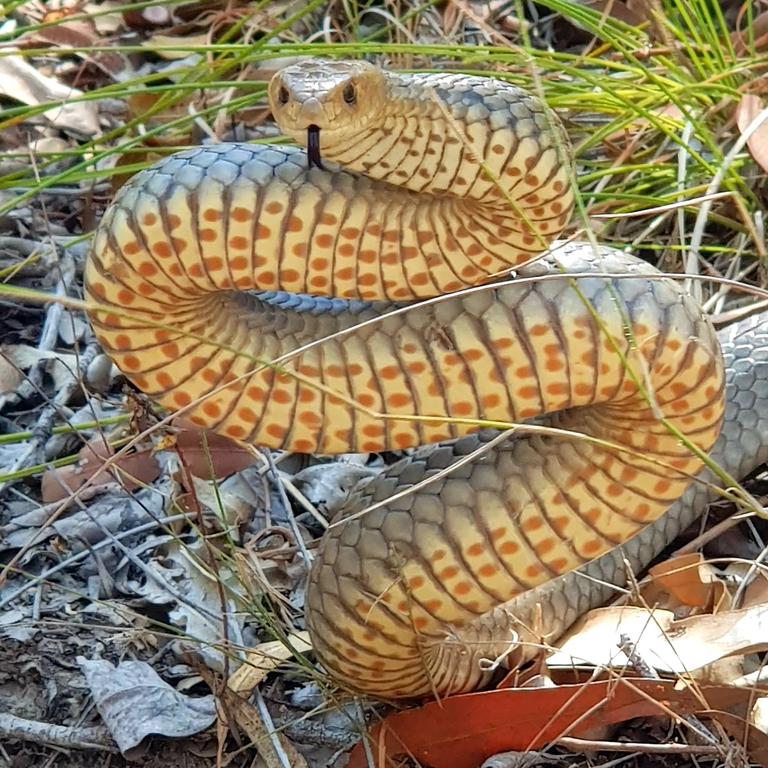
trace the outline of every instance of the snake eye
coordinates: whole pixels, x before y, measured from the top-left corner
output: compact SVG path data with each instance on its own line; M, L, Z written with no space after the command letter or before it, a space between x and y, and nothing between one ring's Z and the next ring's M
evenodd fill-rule
M344 87L343 94L343 98L346 103L350 105L356 103L356 89L353 83L349 83Z
M288 103L289 99L289 93L286 87L281 86L278 92L278 99L280 104L284 105Z

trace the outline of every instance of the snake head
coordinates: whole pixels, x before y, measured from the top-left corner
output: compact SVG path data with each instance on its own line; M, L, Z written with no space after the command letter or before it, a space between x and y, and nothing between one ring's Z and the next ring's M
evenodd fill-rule
M386 75L374 65L360 61L334 61L312 59L291 65L276 73L270 83L268 91L270 105L275 119L282 132L308 148L310 165L320 165L320 153L329 151L337 145L347 149L357 134L380 119L380 111L385 101Z

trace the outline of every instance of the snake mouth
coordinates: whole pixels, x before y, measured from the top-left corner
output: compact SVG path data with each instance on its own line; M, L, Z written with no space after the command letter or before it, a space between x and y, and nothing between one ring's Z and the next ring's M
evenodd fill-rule
M307 129L307 148L308 166L310 169L314 167L324 170L321 160L320 145L320 127L314 124L310 124Z

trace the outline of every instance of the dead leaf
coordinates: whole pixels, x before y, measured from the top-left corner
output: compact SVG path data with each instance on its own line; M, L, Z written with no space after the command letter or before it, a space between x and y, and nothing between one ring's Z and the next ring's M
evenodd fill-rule
M42 19L42 23L23 36L20 43L26 47L42 47L46 45L56 48L93 49L90 53L77 54L99 66L111 76L117 76L128 67L128 58L108 49L98 33L93 19L86 19L73 8L60 12L60 18L54 18L54 12L50 12Z
M154 734L176 737L190 736L208 728L216 720L215 701L212 695L197 698L183 695L159 677L152 667L142 661L121 661L116 668L107 660L86 658L79 656L77 660L92 694L100 715L124 755L135 749L145 737Z
M631 0L624 2L620 0L593 0L590 3L590 9L600 13L601 15L612 18L625 24L632 27L639 27L643 25L647 17L649 10L647 7L640 9L632 6L644 5L635 0L634 4Z
M287 643L276 641L262 643L248 653L244 662L229 678L226 689L221 692L225 704L224 711L233 714L238 725L249 737L263 758L268 768L282 768L282 764L274 753L274 748L270 747L270 737L258 712L247 700L251 693L267 675L296 653L305 653L311 649L308 633L304 631L290 634ZM292 768L302 768L307 765L302 755L296 750L283 734L279 735L281 747L285 751Z
M621 635L627 635L641 658L657 671L679 674L691 672L731 655L768 650L768 605L759 605L743 610L725 611L715 615L701 615L676 621L673 612L625 606L597 609L589 612L568 634L555 654L547 660L549 665L568 667L581 664L625 667L629 660L618 647Z
M11 362L3 353L0 347L0 408L10 401L18 386L24 378L18 367Z
M160 474L160 468L151 449L139 450L120 456L112 465L112 469L103 469L105 462L115 455L115 450L100 434L87 443L80 451L77 464L48 470L43 474L41 482L41 495L44 503L49 503L65 499L89 481L91 488L117 482L116 477L120 478L119 482L128 491L136 490L154 481Z
M90 15L93 23L98 33L104 37L113 35L124 27L121 10L124 6L121 0L100 0L97 2L87 2L82 7L82 13ZM113 11L109 12L111 8Z
M736 55L740 58L744 56L750 52L752 42L756 53L765 49L768 44L768 10L752 18L749 33L742 27L731 33L731 40L734 46ZM746 4L741 7L746 10Z
M715 720L723 727L730 737L743 746L747 753L752 764L760 766L768 766L768 736L758 727L731 713L719 711L707 711L700 713L702 717ZM767 700L761 697L758 702Z
M740 132L744 134L747 128L763 109L765 105L759 96L747 93L743 95L736 110L736 120ZM763 170L768 171L768 120L765 120L751 135L747 142L747 146L753 158Z
M737 561L729 564L725 571L726 576L728 576L740 586L746 578L751 579L743 592L740 607L745 608L761 604L768 603L768 576L762 568L755 568L753 564L748 562ZM735 593L737 588L733 585L730 589Z
M755 727L760 730L763 734L768 734L768 697L763 696L756 700L750 714L750 718Z
M65 353L39 349L30 345L18 344L11 345L0 345L0 358L3 358L19 369L25 371L45 360L45 372L52 377L54 388L58 390L71 382L72 378L76 375L78 359L76 355L71 353Z
M641 593L646 604L669 610L674 610L681 606L702 609L709 611L720 601L724 594L724 587L715 570L699 553L691 553L671 558L649 569L650 580L642 585Z
M215 433L193 427L191 428L181 428L176 435L175 447L184 465L194 476L207 480L220 479L236 473L255 463L257 459L252 452L231 440ZM176 420L177 425L182 420Z
M247 701L228 689L224 689L221 693L224 705L221 710L231 713L234 717L238 726L243 730L259 753L266 768L284 768L285 764L277 754L273 742L273 737L278 740L291 768L306 768L307 764L305 759L293 746L286 736L280 733L275 733L271 736L257 709Z
M0 94L31 106L52 102L57 104L43 113L44 117L57 127L72 130L85 136L96 136L99 132L98 110L95 102L72 102L72 99L82 95L82 91L63 84L52 78L42 74L21 56L11 55L0 58Z
M663 715L667 709L679 714L690 714L705 708L730 709L735 706L744 711L750 706L752 694L748 691L723 687L701 687L695 694L687 690L676 690L674 681L620 678L551 688L525 689L505 689L455 696L392 715L370 730L369 738L376 768L390 768L398 763L398 756L406 755L432 768L475 768L490 756L503 752L541 749L564 735L580 737L589 729L634 718ZM358 744L352 752L348 768L366 768L368 764L362 746Z
M249 695L269 673L273 671L285 661L292 658L295 653L306 653L312 649L308 632L302 631L291 634L288 639L290 645L280 641L274 641L262 643L248 652L245 660L235 673L229 677L228 686L233 692L242 695Z
M615 143L620 142L636 135L652 127L652 123L647 117L637 114L632 121L622 126L622 128L607 136L605 140L610 143ZM668 104L664 106L650 110L650 114L654 115L662 122L672 122L679 125L684 122L684 115L677 105L673 104Z

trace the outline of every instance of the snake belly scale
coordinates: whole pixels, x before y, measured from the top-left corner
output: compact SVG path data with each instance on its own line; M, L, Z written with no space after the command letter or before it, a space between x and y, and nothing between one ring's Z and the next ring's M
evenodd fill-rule
M136 176L120 190L97 231L85 274L89 314L101 344L129 379L159 403L227 436L269 447L312 453L382 451L459 439L399 464L352 498L345 515L440 470L481 442L472 419L514 422L545 416L547 425L592 437L541 434L509 441L426 486L329 529L320 545L307 592L306 617L318 657L335 678L350 688L391 699L472 690L489 678L482 660L505 654L515 637L509 601L614 549L655 520L680 496L702 464L679 435L706 453L719 435L723 411L723 363L715 333L697 306L673 281L661 278L651 267L617 251L580 244L562 245L528 266L566 226L573 204L568 143L558 120L538 99L500 80L456 75L396 75L362 63L313 61L280 71L269 86L272 109L283 131L301 142L318 135L323 167L310 167L303 149L224 143L175 154ZM394 303L451 293L517 267L515 279L386 314Z

